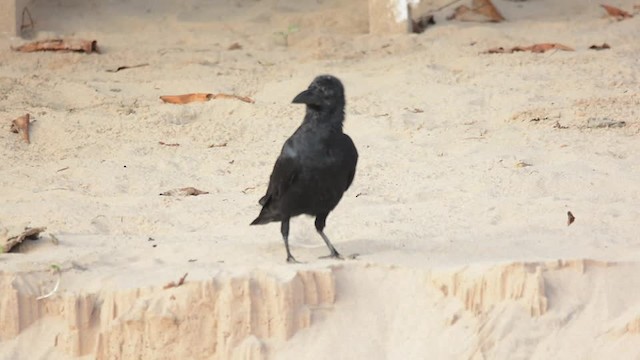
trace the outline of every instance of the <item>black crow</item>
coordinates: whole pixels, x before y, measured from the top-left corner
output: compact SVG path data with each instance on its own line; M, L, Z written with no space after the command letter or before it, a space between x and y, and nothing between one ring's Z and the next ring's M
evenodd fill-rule
M306 112L303 122L291 137L287 139L275 164L270 179L266 195L259 200L262 209L259 215L250 225L256 225L280 221L282 234L286 249L288 262L297 262L290 252L288 240L290 218L302 214L315 216L315 227L332 253L328 257L341 258L323 231L328 214L336 207L344 193L350 186L354 178L358 156L354 143L349 136L343 133L345 99L343 86L339 79L330 75L322 75L315 78L308 88L293 99L293 103L306 104Z

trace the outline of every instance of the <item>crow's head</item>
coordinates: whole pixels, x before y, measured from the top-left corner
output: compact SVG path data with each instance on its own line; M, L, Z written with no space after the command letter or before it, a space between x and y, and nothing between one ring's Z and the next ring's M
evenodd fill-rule
M339 108L343 108L345 103L343 86L339 79L330 75L321 75L316 77L306 90L297 95L292 102L295 103L305 104L309 107L318 110L329 110Z

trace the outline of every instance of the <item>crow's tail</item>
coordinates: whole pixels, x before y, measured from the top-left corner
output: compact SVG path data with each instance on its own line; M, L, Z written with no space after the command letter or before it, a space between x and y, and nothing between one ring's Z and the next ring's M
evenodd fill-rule
M280 214L274 212L270 209L266 207L264 207L258 216L250 225L261 225L276 221L281 221L281 217Z

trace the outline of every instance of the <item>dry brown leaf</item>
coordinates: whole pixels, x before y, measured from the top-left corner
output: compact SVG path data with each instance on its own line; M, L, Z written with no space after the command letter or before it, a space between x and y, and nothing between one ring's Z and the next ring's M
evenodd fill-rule
M555 49L559 50L570 51L574 51L574 49L565 45L557 43L543 43L539 44L535 44L530 46L516 46L510 49L508 49L501 47L491 48L481 53L485 54L506 53L510 53L522 51L530 51L534 53L543 53L549 50Z
M199 190L193 187L186 187L184 188L174 189L164 192L159 195L164 196L196 196L204 194L209 194L209 192Z
M21 134L24 141L28 144L30 144L29 128L30 126L30 114L26 114L12 121L12 125L11 126L10 131Z
M42 232L46 230L46 227L38 227L34 228L26 228L24 232L16 236L12 236L4 240L4 244L0 244L0 253L5 253L11 251L12 248L21 243L26 239L37 239L38 235Z
M455 8L454 13L446 18L449 20L455 19L460 21L483 22L500 22L505 20L505 19L490 0L473 0L471 8L465 5L459 6Z
M237 43L234 43L228 47L228 50L238 50L242 49L242 47L239 43L235 42Z
M601 8L602 6L610 16L615 17L618 21L623 20L627 18L632 18L633 16L629 13L616 7L611 6L609 5L601 4Z
M206 93L191 93L189 94L160 96L160 99L166 103L177 104L186 104L194 102L204 102L208 101L212 99L237 99L249 103L254 103L255 101L248 97L231 94L220 93L216 94Z
M185 104L195 102L203 102L208 101L212 98L213 94L203 93L189 93L191 94L176 95L172 95L160 96L160 99L166 103L177 104Z
M188 274L189 273L185 273L178 281L177 283L172 281L164 286L163 289L167 289L180 286L183 285Z
M96 40L66 39L50 39L48 40L36 41L22 45L18 47L12 47L13 51L26 52L49 51L69 51L91 53L99 53Z
M574 49L565 45L564 45L557 43L543 43L539 44L535 44L526 49L534 53L543 53L549 50L558 49L556 50L570 51L574 51Z
M236 99L249 103L256 103L254 102L256 101L249 97L232 94L218 93L220 94L213 94L213 98L216 99L220 98L221 99Z
M589 49L598 50L610 49L610 45L606 44L608 43L604 43L601 45L593 45L589 47Z
M502 47L498 47L494 48L491 48L481 53L485 54L489 54L504 53L510 53L514 51L510 50L509 50Z

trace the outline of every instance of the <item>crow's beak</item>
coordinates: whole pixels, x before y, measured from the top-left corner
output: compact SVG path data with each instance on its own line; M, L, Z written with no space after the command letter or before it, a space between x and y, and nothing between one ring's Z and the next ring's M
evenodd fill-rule
M313 105L319 105L321 101L321 100L317 93L310 89L307 89L299 94L293 99L292 103L302 104Z

